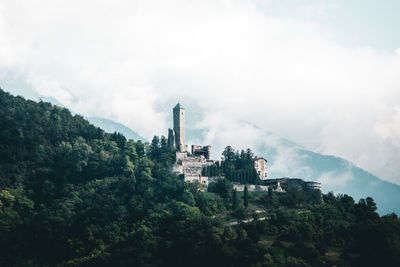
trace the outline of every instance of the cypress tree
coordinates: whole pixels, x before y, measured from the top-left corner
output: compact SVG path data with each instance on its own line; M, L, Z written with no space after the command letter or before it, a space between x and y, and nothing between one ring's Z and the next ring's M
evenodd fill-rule
M217 175L217 170L216 165L212 165L212 175L211 176L213 177Z
M272 193L273 195L272 190L272 189L269 185L268 190L268 198L271 199L272 199Z
M244 188L244 205L247 209L248 205L248 189L246 185Z
M236 209L238 205L237 194L236 187L233 191L232 196L232 208L235 209Z

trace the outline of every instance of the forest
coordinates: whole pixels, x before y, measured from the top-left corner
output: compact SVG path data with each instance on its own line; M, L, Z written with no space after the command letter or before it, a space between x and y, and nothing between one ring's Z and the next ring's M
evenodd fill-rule
M395 213L380 216L375 212L378 204L368 196L357 201L347 195L324 194L319 198L309 197L299 190L290 190L286 193L268 192L235 192L230 181L254 178L250 173L240 175L240 170L247 170L246 151L238 158L230 153L222 155L226 162L225 170L231 170L231 178L218 180L210 186L210 192L205 192L199 183L185 183L183 179L167 172L167 164L174 162L174 150L168 147L165 137L155 136L150 143L127 139L119 133L110 134L90 124L82 116L73 114L67 109L43 102L36 102L13 96L0 89L0 266L289 266L400 266L400 220Z

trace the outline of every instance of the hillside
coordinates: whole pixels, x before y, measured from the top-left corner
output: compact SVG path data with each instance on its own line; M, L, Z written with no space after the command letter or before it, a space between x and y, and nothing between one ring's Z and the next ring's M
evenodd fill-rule
M66 109L41 102L37 103L13 96L0 90L0 266L333 266L398 266L400 262L400 221L396 214L380 217L376 212L376 205L373 199L366 196L358 202L349 196L323 195L323 203L308 201L302 192L250 194L245 208L245 197L232 190L232 185L225 179L214 185L214 192L202 192L199 183L187 183L166 171L166 165L174 160L174 151L168 148L164 138L155 137L150 144L126 139L123 135L107 133L91 124L79 115L73 115Z

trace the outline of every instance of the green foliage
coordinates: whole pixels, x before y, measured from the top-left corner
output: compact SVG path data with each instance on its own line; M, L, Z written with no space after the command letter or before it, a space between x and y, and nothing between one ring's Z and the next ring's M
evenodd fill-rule
M218 171L218 175L222 175L231 181L236 182L243 184L261 184L261 181L254 167L254 162L252 161L254 154L249 148L245 150L247 151L242 150L239 154L239 150L235 152L231 146L227 146L222 154L222 165Z
M245 219L246 219L247 215L246 209L245 209L244 205L240 204L236 204L236 207L234 207L232 215L237 219L239 220L237 221L241 221Z
M227 200L230 200L231 198L233 185L232 184L228 179L218 179L217 181L209 184L208 189L209 192L214 192L218 194L223 198Z

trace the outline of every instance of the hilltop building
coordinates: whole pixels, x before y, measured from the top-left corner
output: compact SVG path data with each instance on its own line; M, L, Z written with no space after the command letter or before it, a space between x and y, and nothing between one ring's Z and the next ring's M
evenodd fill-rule
M284 178L268 179L263 181L263 185L272 187L273 188L282 188L285 192L285 190L290 187L292 188L296 187L300 190L310 191L308 190L321 190L321 183L312 181L305 181L299 178L290 178L286 177Z
M185 114L183 106L178 103L173 109L173 129L169 129L168 136L168 142L169 146L176 148L179 152L187 152L187 147L185 143L185 130L184 126L185 118Z
M257 156L251 160L254 162L254 167L257 172L258 175L261 180L266 180L267 178L267 160L263 158L258 158Z
M267 191L270 187L273 191L280 192L286 192L288 188L296 188L304 191L307 193L317 190L321 191L321 183L312 181L305 181L301 179L297 178L277 178L275 179L269 179L263 180L262 184L260 185L243 184L233 183L233 187L238 191L244 191L244 188L246 185L249 191L259 191L257 192Z
M170 172L180 176L183 176L185 181L199 181L200 183L208 185L209 178L205 176L202 176L202 171L204 167L210 166L216 164L217 161L211 160L211 146L202 146L192 145L192 156L188 155L187 150L187 146L185 143L185 112L183 107L179 102L173 109L173 129L168 129L168 144L169 146L177 149L176 156L176 162L168 167Z

